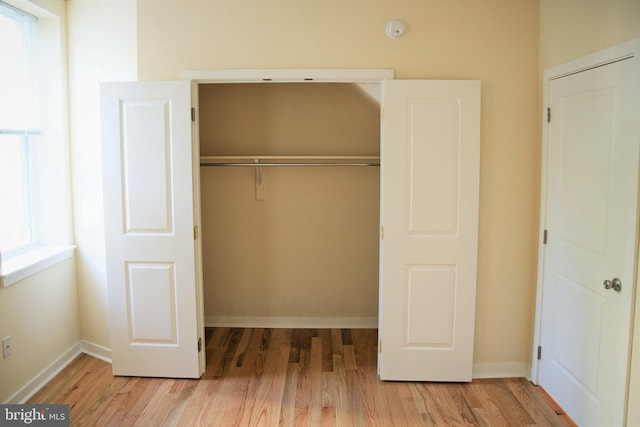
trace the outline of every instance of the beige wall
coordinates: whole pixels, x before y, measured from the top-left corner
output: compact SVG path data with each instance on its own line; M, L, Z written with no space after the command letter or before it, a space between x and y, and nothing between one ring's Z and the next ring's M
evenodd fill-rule
M538 22L538 0L493 0L470 2L464 0L387 2L373 7L367 1L310 3L291 0L232 2L196 0L186 3L175 0L137 0L137 19L135 1L70 0L68 4L70 27L72 115L74 170L74 198L80 257L78 261L82 338L108 347L106 284L102 244L101 193L97 83L102 80L136 80L136 60L140 79L178 79L183 69L212 68L394 68L397 78L481 79L483 92L482 121L480 244L475 363L528 362L530 352L537 241L539 163L538 71L640 36L640 3L636 0L574 0L570 1L540 0L540 22ZM401 40L391 40L384 35L384 24L393 17L406 20L409 33Z
M591 54L636 38L640 37L640 0L540 0L540 71ZM636 308L634 341L630 382L628 415L627 426L640 425L640 406L636 404L640 399L640 293L636 292Z
M72 258L65 261L12 285L7 288L0 288L0 337L12 336L13 350L12 355L6 359L0 359L0 402L4 402L80 340L77 291L75 278L75 265Z
M266 318L282 321L292 317L319 318L324 322L365 322L375 326L378 313L379 168L363 167L316 167L261 168L263 200L256 200L256 181L254 168L207 167L201 169L203 267L204 275L205 321L210 324L229 324L230 318ZM256 155L303 156L378 156L380 152L380 105L355 84L295 84L274 83L270 84L200 85L200 149L203 156Z
M74 97L74 160L76 220L80 246L79 272L82 338L109 347L100 209L91 207L101 203L100 162L96 86L99 80L136 80L136 60L140 79L178 79L183 69L210 68L334 68L347 67L394 68L397 78L479 79L483 81L480 246L475 362L479 363L528 362L530 352L537 241L539 161L539 71L640 35L640 8L638 0L574 0L568 1L540 0L540 27L538 21L538 0L487 0L482 2L432 0L370 3L363 0L314 3L290 0L231 2L195 0L186 3L178 0L138 0L138 18L135 24L135 0L119 1L72 0L67 3L71 20L70 31L72 90ZM384 34L384 24L393 17L406 20L409 32L402 40L389 40ZM0 298L0 304L11 300L10 308L23 303L38 285L29 284L0 291L11 292L16 296ZM69 277L71 261L46 274L47 283L60 281L60 275ZM73 295L62 285L54 288L73 301ZM122 68L108 69L113 58L120 58ZM90 90L92 100L83 99L83 90ZM73 321L63 334L74 333ZM83 132L83 119L92 121ZM3 306L0 313L16 312ZM8 325L3 316L0 326ZM67 315L74 316L71 305Z
M538 209L539 147L537 103L538 97L538 0L486 0L481 2L462 0L408 0L400 2L341 1L305 2L290 0L229 2L209 0L180 1L176 0L138 0L138 67L140 79L178 79L183 69L234 68L394 68L397 78L460 79L478 79L482 81L482 121L480 230L475 363L528 363L532 339ZM406 36L398 40L389 39L384 32L386 22L393 18L404 19L409 27Z
M137 80L136 63L136 0L69 0L67 4L69 23L69 73L71 138L75 239L77 246L77 264L82 339L105 347L110 348L105 257L104 250L104 235L99 93L101 81L133 81Z
M542 70L582 57L635 38L640 36L640 0L540 0L540 66Z

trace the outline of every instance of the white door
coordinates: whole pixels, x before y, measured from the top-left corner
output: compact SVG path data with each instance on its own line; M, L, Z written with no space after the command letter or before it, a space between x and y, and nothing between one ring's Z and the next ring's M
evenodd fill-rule
M102 85L102 123L106 249L113 373L119 375L198 378L204 371L204 358L199 356L199 341L203 335L197 291L194 232L194 199L192 179L192 158L190 84L185 81L167 82L114 83Z
M384 82L381 161L381 222L382 226L379 325L379 371L382 380L470 381L472 373L475 309L479 188L480 128L480 81L428 81L392 80Z
M548 125L548 163L546 213L547 244L544 250L543 292L540 342L539 383L559 404L579 426L623 426L632 303L635 274L637 223L639 131L640 116L633 91L633 62L629 59L552 80L549 87L550 121ZM621 290L603 287L606 279L613 285L614 279L620 279Z

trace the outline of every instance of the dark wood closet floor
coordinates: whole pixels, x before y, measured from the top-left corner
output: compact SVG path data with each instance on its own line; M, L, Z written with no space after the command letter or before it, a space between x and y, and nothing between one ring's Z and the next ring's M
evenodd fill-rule
M496 426L571 426L562 413L553 407L536 387L524 379L475 380L469 384L442 383L381 382L376 373L377 331L356 329L270 329L215 328L206 330L207 367L204 376L198 380L181 380L111 376L111 365L87 355L81 355L32 398L29 403L70 403L71 426L266 426L448 426L463 425Z

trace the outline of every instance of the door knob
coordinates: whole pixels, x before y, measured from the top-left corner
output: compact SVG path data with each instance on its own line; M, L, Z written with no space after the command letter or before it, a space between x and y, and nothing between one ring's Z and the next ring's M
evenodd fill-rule
M622 285L621 281L619 278L615 278L612 280L605 280L603 284L604 288L607 289L614 289L614 291L619 292L621 291Z

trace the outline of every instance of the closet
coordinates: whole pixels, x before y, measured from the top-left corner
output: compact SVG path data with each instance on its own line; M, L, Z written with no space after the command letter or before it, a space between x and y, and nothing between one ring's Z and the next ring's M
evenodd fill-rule
M186 72L181 81L104 83L101 90L106 255L113 372L117 375L197 378L205 372L204 324L281 327L379 327L378 363L381 380L471 381L475 312L479 187L480 128L480 81L394 80L391 70L209 70Z
M306 327L376 327L378 310L380 109L379 102L357 85L346 83L227 83L199 85L200 177L204 305L206 326Z

